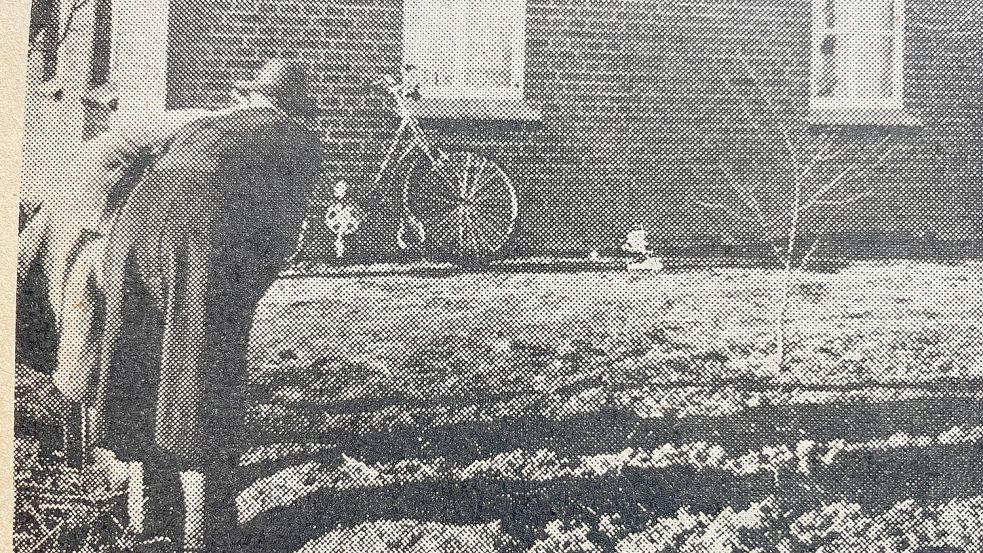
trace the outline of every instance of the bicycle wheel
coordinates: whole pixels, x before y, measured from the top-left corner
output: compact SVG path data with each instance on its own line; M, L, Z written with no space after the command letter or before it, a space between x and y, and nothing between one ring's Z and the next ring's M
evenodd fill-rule
M432 253L467 259L479 259L494 254L502 249L513 231L518 211L517 197L510 179L496 163L474 152L454 152L441 156L437 164L424 163L418 170L410 171L405 182L403 198L405 207L423 228L425 249Z

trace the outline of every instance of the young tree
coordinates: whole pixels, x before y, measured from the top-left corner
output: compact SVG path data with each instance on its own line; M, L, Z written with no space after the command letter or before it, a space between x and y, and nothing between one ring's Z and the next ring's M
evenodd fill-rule
M744 53L737 54L740 74L726 84L739 104L740 118L733 125L753 135L755 140L724 156L715 156L714 169L723 175L732 195L712 202L700 201L700 205L743 226L751 225L758 240L766 245L781 267L783 274L774 334L776 364L779 369L786 369L788 344L788 319L794 290L802 272L809 266L832 224L847 207L870 198L876 192L866 178L889 161L902 143L898 132L889 128L854 134L834 127L813 127L802 117L797 117L792 106L782 105L771 95ZM794 65L785 63L786 71Z

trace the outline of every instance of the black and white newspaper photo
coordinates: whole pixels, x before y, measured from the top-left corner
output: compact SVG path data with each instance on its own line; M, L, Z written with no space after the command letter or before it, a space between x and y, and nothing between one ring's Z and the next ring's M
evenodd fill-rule
M25 0L23 100L17 258L13 379L13 550L18 553L205 552L281 553L983 553L983 2L976 0Z

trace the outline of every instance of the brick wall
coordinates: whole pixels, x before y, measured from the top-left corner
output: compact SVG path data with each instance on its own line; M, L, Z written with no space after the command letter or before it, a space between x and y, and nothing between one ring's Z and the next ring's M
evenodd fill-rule
M726 178L713 168L714 160L725 159L738 174L770 185L779 199L788 181L787 157L773 147L760 144L737 103L743 95L756 114L769 113L745 81L735 53L743 50L779 112L793 127L805 118L808 101L810 8L808 0L692 0L684 3L653 0L527 0L526 100L543 111L540 125L462 122L433 129L436 138L447 146L475 149L498 161L515 178L522 212L516 236L516 250L582 250L614 247L633 222L644 223L670 251L681 251L731 235L739 242L751 234L746 225L695 205L695 198L728 200ZM318 121L337 172L357 189L370 181L395 120L386 110L385 98L365 86L381 73L394 73L401 60L401 2L395 0L174 0L171 10L169 106L218 105L225 101L229 80L247 77L266 57L283 56L308 60L314 72L314 88L322 113ZM973 245L979 241L981 67L983 62L958 42L968 37L942 33L973 0L909 0L905 77L907 106L925 122L925 128L909 138L883 170L871 171L868 183L878 191L876 197L849 209L829 225L834 231L829 248L865 249L905 255L909 236L920 235Z

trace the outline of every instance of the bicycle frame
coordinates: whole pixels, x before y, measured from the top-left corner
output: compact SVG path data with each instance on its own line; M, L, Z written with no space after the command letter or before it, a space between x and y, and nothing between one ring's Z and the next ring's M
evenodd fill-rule
M372 185L369 197L379 197L371 206L364 206L364 212L370 212L384 203L389 191L376 195L380 190L384 176L393 164L395 153L401 142L405 142L405 146L395 161L397 167L405 162L410 153L417 149L421 150L433 168L441 165L440 159L443 154L433 148L407 102L407 93L415 88L386 78L374 84L386 84L385 88L395 101L394 112L400 117L400 123L381 163ZM410 212L403 194L399 194L404 223L408 221L416 225L416 230L422 242L424 238L423 231ZM301 253L309 223L306 217L302 224L296 249L289 259L293 260ZM402 225L397 233L397 242L404 248L402 236L405 229Z
M394 100L393 111L399 116L399 124L381 162L373 182L363 197L362 214L378 213L385 217L395 216L394 210L400 211L395 244L404 250L424 245L433 253L439 252L466 257L491 255L500 250L512 233L518 208L515 190L508 176L492 161L471 151L445 152L431 143L410 106L410 99L417 94L417 84L404 82L386 76L372 84L381 85ZM309 224L306 218L302 225L294 258L301 252ZM435 177L443 180L432 190L421 192L420 187L433 186ZM418 158L406 159L416 150L421 151L426 162ZM398 191L395 186L399 177L403 178ZM481 196L476 198L480 187L485 187ZM396 174L405 167L405 174ZM449 199L439 194L449 194ZM395 199L400 207L393 205Z
M383 177L393 162L393 157L400 143L404 141L404 135L410 134L400 155L396 158L395 165L399 166L405 161L407 156L417 148L421 150L432 165L439 165L437 157L424 132L420 127L419 122L407 104L402 84L388 88L396 103L395 112L399 115L401 120L393 139L382 161L374 182L374 188L378 189Z

